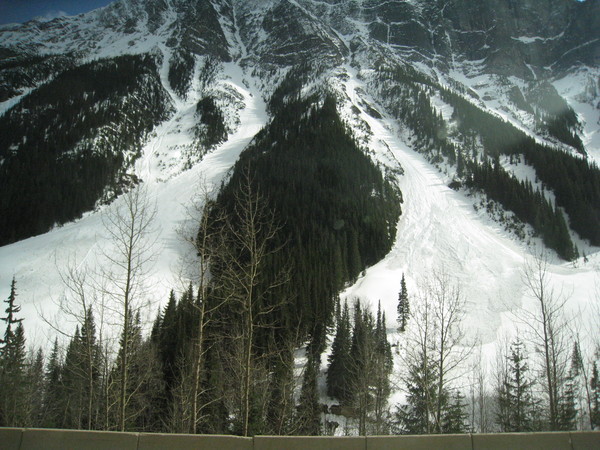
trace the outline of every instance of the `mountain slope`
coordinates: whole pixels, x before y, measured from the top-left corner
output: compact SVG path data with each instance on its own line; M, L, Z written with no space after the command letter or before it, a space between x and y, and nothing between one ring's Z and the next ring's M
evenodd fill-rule
M82 131L67 142L57 140L56 153L84 159L83 145L88 143L91 155L102 154L103 130L111 124L124 124L132 114L144 126L113 130L109 142L116 155L110 171L92 192L86 191L86 180L68 180L90 196L74 211L58 215L57 206L38 200L28 206L34 211L41 202L48 206L43 223L32 230L12 226L21 233L4 236L4 243L39 233L84 213L83 218L35 237L0 248L0 292L7 292L11 276L16 275L29 323L33 323L35 301L47 308L49 298L59 297L62 289L56 269L48 269L49 261L93 262L96 246L103 245L100 215L115 205L104 205L132 181L142 181L157 201L161 226L157 236L164 247L156 268L153 301L162 302L181 270L175 261L186 252L178 242L176 228L192 226L184 219L185 206L192 202L194 182L203 175L218 186L243 149L278 108L292 99L333 92L349 128L382 170L398 174L404 202L394 248L384 260L370 268L346 294L383 301L389 319L395 316L395 301L402 271L414 289L423 274L440 267L459 278L469 301L470 323L484 323L477 332L489 343L513 321L504 321L504 313L519 308L526 295L518 270L532 251L525 243L539 244L534 223L522 226L526 234L517 240L483 211L472 208L486 199L482 190L450 190L446 184L467 185L469 165L498 160L517 148L501 170L514 174L514 183L525 177L550 200L561 198L551 180L539 181L532 161L509 163L528 151L501 139L489 138L479 126L485 118L495 128L504 129L540 151L557 149L586 164L590 174L598 172L593 163L600 155L598 138L600 102L597 26L598 2L486 1L480 2L411 0L407 2L282 0L250 2L220 0L187 2L122 0L86 15L0 29L0 111L3 130L14 130L14 139L3 141L0 150L3 171L44 142L45 136L18 140L36 127L60 131L80 119ZM116 86L106 95L44 123L40 112L49 110L53 99L45 92L73 73L97 66L121 67L121 57L149 61L149 70L123 95ZM578 267L556 260L552 267L553 279L573 286L574 308L593 294L592 266L579 259ZM578 212L599 209L597 185L586 186L577 174L563 173L577 188ZM10 174L25 185L5 196L2 211L8 222L19 205L17 196L36 186L11 169ZM596 264L598 250L570 227L567 239ZM84 126L83 122L103 108L116 111L103 126ZM92 84L69 93L85 100L99 90ZM3 188L17 189L14 179L2 177ZM593 215L583 221L593 230L598 220ZM130 103L127 96L147 98L146 103ZM568 221L570 212L555 206L556 212ZM473 111L473 123L467 123L463 110ZM75 105L66 94L55 101ZM494 139L506 147L497 151Z

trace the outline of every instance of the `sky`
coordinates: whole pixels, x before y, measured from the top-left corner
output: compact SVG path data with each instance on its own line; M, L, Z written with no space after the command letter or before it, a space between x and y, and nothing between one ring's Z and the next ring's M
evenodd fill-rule
M0 24L25 22L36 17L42 17L49 20L62 15L74 15L92 10L106 5L115 0L0 0ZM580 2L586 0L576 0Z
M106 5L115 0L0 0L0 24L25 22L36 17L42 17L49 20L62 15L74 15L92 10Z

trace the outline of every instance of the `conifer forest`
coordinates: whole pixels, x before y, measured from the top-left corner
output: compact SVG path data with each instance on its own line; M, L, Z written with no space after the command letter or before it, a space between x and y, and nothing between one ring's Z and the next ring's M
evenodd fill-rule
M43 13L17 24L0 17L0 427L18 427L220 435L351 436L600 430L600 2L596 0L106 0L105 5L78 15ZM5 10L28 2L6 2Z

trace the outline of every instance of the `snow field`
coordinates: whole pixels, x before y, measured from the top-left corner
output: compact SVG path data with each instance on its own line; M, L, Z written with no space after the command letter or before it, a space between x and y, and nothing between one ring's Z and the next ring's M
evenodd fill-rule
M365 91L354 70L347 67L349 78L345 85L346 93L351 104L360 110L361 119L368 124L372 134L370 149L375 150L375 159L389 164L391 154L404 171L399 181L404 201L398 225L396 241L391 251L382 261L367 269L363 276L342 294L342 301L359 299L375 311L379 300L386 315L390 343L395 344L402 340L396 331L397 304L401 277L404 272L412 302L418 302L420 288L424 280L435 271L448 273L458 283L465 301L465 317L462 324L466 337L465 346L476 344L461 380L463 393L468 393L468 366L480 357L482 366L490 375L493 368L498 344L526 331L528 324L523 321L524 311L535 311L536 305L523 282L524 267L535 251L515 240L499 225L482 213L478 214L473 207L473 200L447 187L444 182L444 176L432 167L423 157L408 146L409 137L400 133L389 118L378 120L368 115L360 106L363 101L374 105L372 98L359 98ZM587 246L589 262L566 263L552 257L548 269L551 287L568 298L565 311L581 336L583 348L591 348L599 317L592 304L600 298L598 292L600 259L598 249ZM401 357L395 353L395 369L392 381L403 371ZM400 389L394 392L389 403L393 405L404 396ZM326 358L321 361L326 369Z
M172 118L157 127L156 136L148 142L136 167L137 174L144 182L150 202L156 205L156 221L150 241L155 241L156 261L149 267L146 294L150 307L148 313L152 318L160 306L166 302L170 289L187 287L189 271L186 266L192 253L184 238L194 232L192 202L204 187L218 187L243 150L267 121L266 106L258 90L253 87L254 82L235 64L226 64L223 75L228 84L243 96L245 107L239 114L241 125L227 141L205 157L202 161L191 169L172 176L165 181L161 181L164 174L157 160L164 149L177 150L177 143L184 142L189 138L186 126L181 126L180 121L190 121L189 106L199 100L192 95L186 102L173 98L176 111ZM102 258L102 252L112 253L102 219L103 215L118 207L122 199L118 199L113 203L86 214L80 219L37 236L0 248L0 299L8 298L12 277L16 277L18 299L29 345L49 347L57 334L42 320L41 314L53 321L53 325L68 333L72 332L68 317L58 316L56 303L64 294L65 289L60 275L67 267L90 268L90 277L97 276L101 265L106 263Z

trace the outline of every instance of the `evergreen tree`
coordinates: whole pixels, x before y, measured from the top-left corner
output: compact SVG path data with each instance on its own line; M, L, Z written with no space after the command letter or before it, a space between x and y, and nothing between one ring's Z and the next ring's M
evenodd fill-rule
M421 357L417 364L413 364L408 368L409 372L406 386L407 394L406 404L399 407L396 413L396 422L402 434L427 434L432 433L436 430L436 425L433 419L432 405L434 405L437 397L436 373L434 361L421 353Z
M43 401L45 388L44 369L44 356L41 348L36 352L31 354L27 363L25 378L25 404L26 420L24 424L31 427L37 427L41 426L43 417Z
M12 329L5 334L4 344L0 364L0 425L10 427L23 426L26 421L25 387L26 379L26 369L25 362L26 354L24 329L22 323L19 321L17 326L13 333Z
M467 422L467 414L465 410L465 399L463 394L459 390L455 390L449 403L448 406L443 415L443 423L442 425L443 433L450 434L465 433L467 428L466 426Z
M583 364L577 342L574 342L571 358L571 365L564 385L562 394L559 399L558 406L558 428L564 431L577 430L577 419L579 412L578 404L579 394L579 378Z
M45 375L45 385L43 401L44 405L44 410L42 426L49 428L62 428L65 426L64 421L64 415L62 407L65 398L64 391L62 384L62 374L63 370L60 353L58 345L58 339L55 339L46 368Z
M298 408L298 434L312 436L316 436L321 434L321 421L320 417L321 413L317 384L318 366L318 360L315 359L311 352L307 352L307 361L304 370L303 379Z
M171 289L168 302L163 312L157 339L157 349L160 360L166 386L168 396L177 379L177 359L178 337L177 302L174 291Z
M64 413L65 427L79 429L97 429L96 422L99 410L100 396L101 350L97 340L95 323L91 307L86 310L81 327L77 326L75 333L67 348L64 365L62 367L62 383L65 408Z
M332 346L332 351L328 358L329 364L327 372L327 392L328 396L335 398L342 402L347 402L350 398L350 388L348 384L351 364L351 331L348 304L344 303L340 318L337 323L336 332Z
M405 332L407 322L410 314L410 310L408 294L406 286L404 274L403 273L401 281L401 287L399 295L397 310L398 314L397 321L399 325L398 330L400 332Z
M594 362L592 368L592 376L590 380L591 402L591 415L590 420L593 431L600 429L600 380L598 368L596 362Z
M25 407L25 392L26 370L25 362L26 356L24 328L21 320L15 316L20 312L20 306L16 304L16 283L13 277L9 298L4 301L7 305L6 314L2 319L6 324L6 328L0 349L0 426L23 426L26 420Z
M532 390L533 382L529 377L529 370L527 357L524 351L524 345L522 341L518 339L511 344L510 351L508 358L508 372L505 378L497 388L497 399L499 408L498 415L498 421L501 425L502 431L509 432L518 432L533 431L535 401L532 396Z
M15 303L17 294L16 293L16 281L14 276L11 283L10 293L8 299L4 301L7 303L7 307L5 311L6 316L1 319L6 323L6 327L3 339L0 340L0 358L11 352L11 345L14 341L14 332L13 327L23 321L21 319L17 319L15 315L19 313L21 308Z
M385 434L389 428L389 420L388 399L391 392L390 378L393 368L393 358L390 344L387 338L386 320L385 313L381 311L381 306L379 302L377 316L376 327L374 335L375 345L375 354L374 367L371 392L373 392L373 413L372 418L374 434L378 435Z

